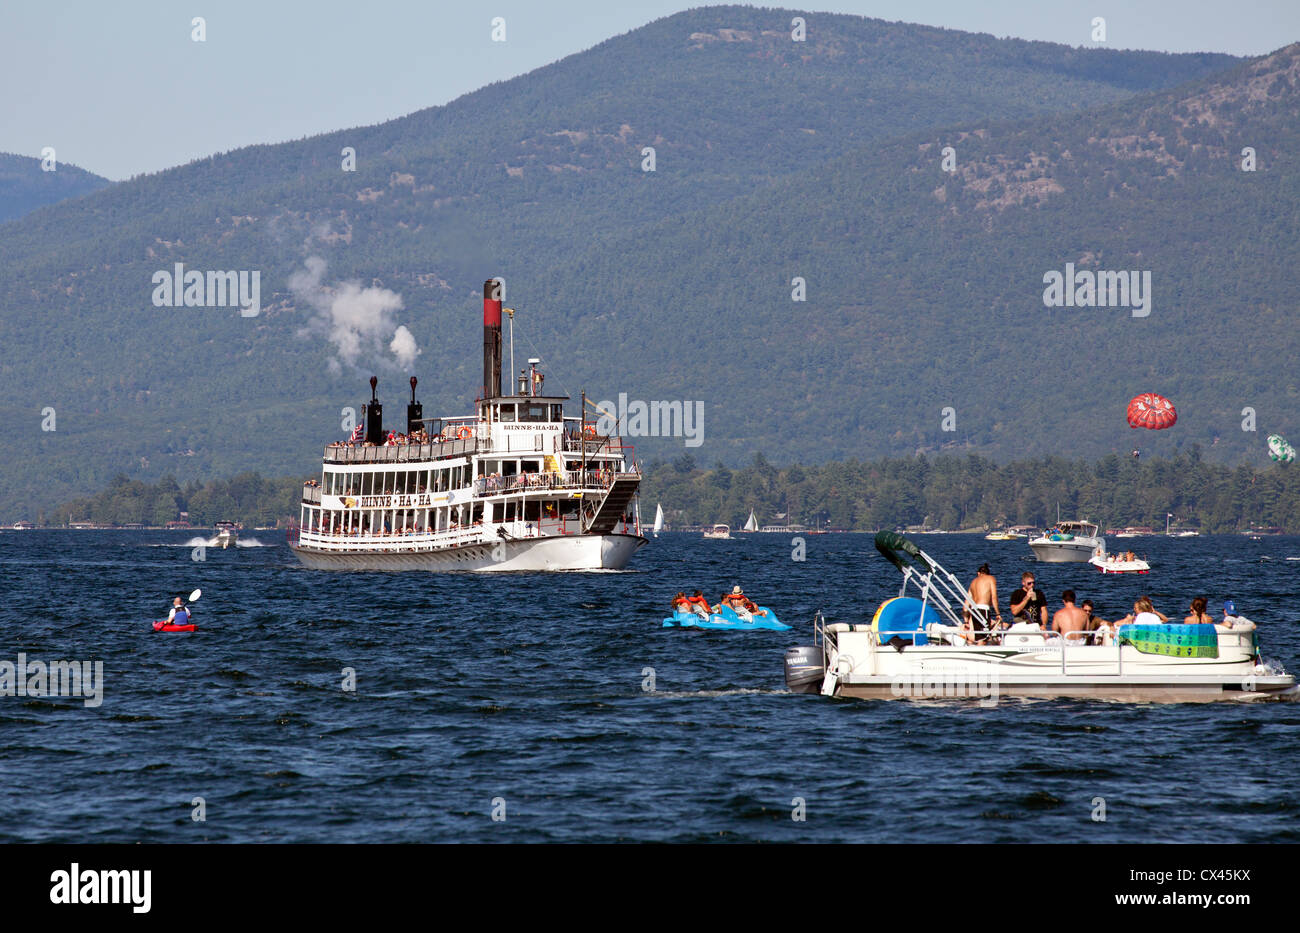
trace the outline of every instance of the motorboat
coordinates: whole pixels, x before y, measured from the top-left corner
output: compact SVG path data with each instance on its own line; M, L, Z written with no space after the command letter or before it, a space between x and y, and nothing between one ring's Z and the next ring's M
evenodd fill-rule
M1136 557L1130 560L1124 559L1123 555L1115 554L1093 555L1088 562L1106 574L1147 574L1150 570L1149 562Z
M880 532L874 546L904 577L898 595L884 600L869 623L829 622L819 611L813 622L813 644L786 649L785 680L793 692L860 698L972 698L989 707L1003 697L1058 697L1101 698L1129 702L1174 702L1264 698L1296 694L1295 678L1276 664L1260 658L1255 624L1236 616L1231 624L1127 624L1113 633L1106 629L1063 635L1024 621L983 635L975 631L988 623L983 610L970 604L965 586L935 560L898 532Z
M229 521L222 521L214 523L217 531L215 543L223 549L225 549L236 544L238 536L239 526L237 523Z
M726 540L731 538L729 525L723 524L716 524L703 533L703 538L708 539Z
M1105 553L1105 538L1099 534L1099 525L1086 521L1060 521L1041 536L1029 541L1029 545L1038 561L1047 563L1086 562L1098 552Z
M1017 536L1009 531L994 531L985 535L985 540L994 541L1003 541L1016 540Z

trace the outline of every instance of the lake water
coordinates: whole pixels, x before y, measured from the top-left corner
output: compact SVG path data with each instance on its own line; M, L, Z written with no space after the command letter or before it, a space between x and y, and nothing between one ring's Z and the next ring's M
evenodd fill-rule
M1290 771L1300 749L1300 705L1288 701L1179 705L1005 699L991 710L966 701L864 702L789 694L783 684L783 649L811 642L810 618L820 607L832 621L868 621L878 602L897 593L899 574L874 552L871 535L808 535L805 561L793 560L790 535L757 534L722 542L668 533L644 547L624 573L502 575L329 573L301 570L278 532L244 532L246 545L193 560L192 532L1 532L3 661L100 660L104 665L103 704L88 708L81 700L0 696L0 733L9 777L0 791L0 840L52 842L648 841L1055 842L1251 842L1300 840L1300 794ZM1022 570L1032 568L1055 606L1060 590L1071 586L1112 619L1145 592L1171 617L1204 594L1217 614L1225 596L1258 623L1265 656L1300 670L1300 560L1300 537L1117 540L1152 560L1148 577L1104 577L1085 565L1037 565L1024 542L987 542L976 535L918 537L918 544L966 581L985 559L997 575L1004 605ZM791 632L707 632L660 627L673 592L701 587L713 599L736 583L795 627ZM153 634L148 623L197 586L195 634ZM1105 799L1106 821L1092 819L1098 797ZM344 691L345 667L355 671L355 691ZM800 797L806 819L791 819ZM205 820L191 818L201 796Z

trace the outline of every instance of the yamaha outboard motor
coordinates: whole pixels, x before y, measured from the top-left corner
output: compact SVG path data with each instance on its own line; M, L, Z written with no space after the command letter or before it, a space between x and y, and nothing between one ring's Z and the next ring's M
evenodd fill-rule
M786 649L785 656L785 683L792 692L816 694L820 692L825 674L823 651L820 646L799 646Z

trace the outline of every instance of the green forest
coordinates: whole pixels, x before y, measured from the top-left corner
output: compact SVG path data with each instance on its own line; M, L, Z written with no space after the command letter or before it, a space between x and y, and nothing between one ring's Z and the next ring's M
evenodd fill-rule
M761 524L793 523L865 531L916 526L953 530L1024 524L1042 526L1060 516L1097 521L1104 527L1141 526L1163 528L1169 512L1177 526L1210 534L1269 527L1300 534L1300 466L1279 463L1263 469L1209 463L1195 447L1175 458L1142 460L1111 455L1092 462L1051 457L1000 464L980 456L925 456L775 467L759 455L744 468L700 467L690 455L647 465L641 493L643 519L662 503L669 525L727 523L739 528L752 508ZM254 472L181 488L170 476L152 485L120 476L94 497L67 502L45 518L47 526L68 521L161 525L187 511L192 525L209 526L220 520L235 520L248 526L278 524L297 517L301 479L264 479Z
M266 479L254 472L246 472L228 479L213 480L206 483L191 482L182 487L170 475L151 485L119 474L104 490L93 496L66 502L44 517L43 525L62 525L69 521L87 521L111 525L142 524L148 526L161 526L180 519L186 511L189 524L208 528L218 521L236 521L250 527L278 525L297 515L297 502L301 494L303 480L294 478Z
M689 454L648 468L641 493L643 521L661 503L669 525L725 523L740 528L752 508L760 524L801 524L864 531L922 526L949 531L1017 525L1045 526L1059 516L1097 521L1103 528L1145 525L1163 530L1167 513L1178 526L1208 533L1230 533L1256 527L1276 527L1300 534L1300 470L1293 464L1276 464L1262 470L1208 463L1195 448L1174 458L1145 460L1110 455L1093 462L1050 457L1000 464L980 456L940 456L838 461L817 466L774 467L760 456L740 470L717 463L710 469L700 468Z

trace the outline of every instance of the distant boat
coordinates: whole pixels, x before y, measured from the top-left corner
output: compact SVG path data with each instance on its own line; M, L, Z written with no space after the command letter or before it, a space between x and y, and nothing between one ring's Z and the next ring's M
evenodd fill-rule
M216 539L216 543L220 545L223 550L236 543L238 535L239 526L237 523L228 521L221 521L214 524L218 532Z
M32 522L24 520L16 522L12 525L13 530L32 530L36 527Z
M730 529L729 525L723 524L717 524L704 532L703 537L707 539L717 539L721 540L730 539Z
M664 513L661 504L657 504L653 528L653 534L657 538L664 525Z
M1077 562L1088 562L1095 552L1105 554L1105 539L1098 534L1098 525L1087 521L1060 521L1041 536L1030 541L1029 545L1038 561L1052 563Z
M751 512L742 530L746 532L755 532L759 530L759 526L753 509L751 509Z

